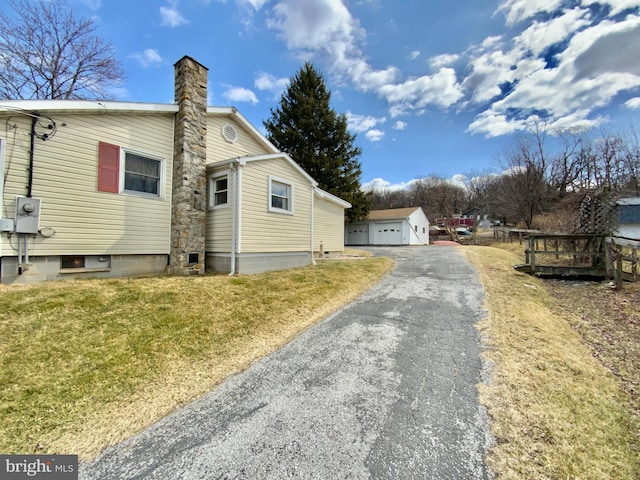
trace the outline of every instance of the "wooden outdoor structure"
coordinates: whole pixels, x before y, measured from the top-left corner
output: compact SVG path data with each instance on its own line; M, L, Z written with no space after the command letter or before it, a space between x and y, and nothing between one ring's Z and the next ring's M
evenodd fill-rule
M606 241L608 248L606 248L606 263L615 282L616 289L621 289L623 281L637 281L639 277L638 270L639 257L638 256L638 249L640 246L640 241L636 241L617 237L607 237Z
M518 239L519 244L521 244L526 240L529 235L534 234L540 233L540 230L523 229L515 228L509 228L502 227L498 228L494 228L494 240L500 240L506 242L509 238L510 243L514 243L514 239Z
M534 233L527 236L527 247L525 251L525 263L514 266L517 270L535 275L613 278L617 289L621 287L623 281L636 281L638 277L638 249L640 242L597 234L548 234Z

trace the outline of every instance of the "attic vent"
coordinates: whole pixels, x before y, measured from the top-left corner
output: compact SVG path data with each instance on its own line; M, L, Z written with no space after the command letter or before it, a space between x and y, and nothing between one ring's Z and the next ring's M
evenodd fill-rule
M234 143L236 142L238 138L238 134L236 130L232 125L228 124L227 124L222 127L222 135L225 140L230 143Z

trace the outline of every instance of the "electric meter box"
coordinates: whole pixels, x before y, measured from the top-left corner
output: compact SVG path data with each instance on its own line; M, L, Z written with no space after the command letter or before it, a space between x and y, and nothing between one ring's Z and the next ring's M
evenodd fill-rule
M39 230L40 199L31 197L16 197L15 233L32 234L37 234Z

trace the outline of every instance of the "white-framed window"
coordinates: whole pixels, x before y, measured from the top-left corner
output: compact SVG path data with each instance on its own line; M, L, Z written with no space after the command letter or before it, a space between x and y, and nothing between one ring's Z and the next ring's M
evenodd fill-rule
M127 193L154 198L163 198L165 194L165 158L159 156L133 150L125 147L100 141L98 149L98 165L97 186L98 192L119 193Z
M220 174L220 172L209 177L209 190L210 194L209 201L209 206L212 208L228 207L230 195L229 182L229 176L227 172Z
M146 154L129 150L123 148L122 176L122 191L130 193L141 194L146 196L161 197L162 193L164 162L162 159Z
M269 176L269 198L268 211L276 213L293 214L293 194L294 188L293 183L286 180L275 177Z

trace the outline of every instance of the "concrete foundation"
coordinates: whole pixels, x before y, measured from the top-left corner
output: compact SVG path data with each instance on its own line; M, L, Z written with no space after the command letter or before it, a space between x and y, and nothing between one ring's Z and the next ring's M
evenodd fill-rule
M75 278L98 278L129 277L164 274L167 270L168 255L164 254L156 255L107 255L98 257L106 259L103 266L96 262L88 262L89 268L83 268L65 269L61 268L61 256L40 256L30 257L30 262L20 275L17 257L0 257L0 284L26 284L49 280L57 280ZM98 256L87 256L86 259L92 259Z
M307 252L287 252L283 253L247 253L236 255L235 273L246 274L252 274L284 269L302 267L311 264L311 255ZM208 271L227 272L231 272L231 255L228 253L217 253L207 252L206 257L206 267Z

